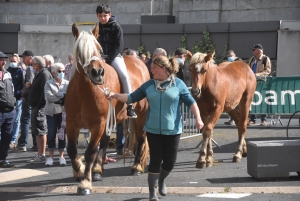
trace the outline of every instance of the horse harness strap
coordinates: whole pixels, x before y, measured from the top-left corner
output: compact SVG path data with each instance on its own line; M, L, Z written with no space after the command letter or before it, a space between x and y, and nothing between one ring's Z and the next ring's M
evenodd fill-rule
M107 118L106 127L106 135L109 136L111 135L112 131L116 129L116 122L115 107L113 107L113 100L110 100L109 105ZM110 89L108 88L101 89L98 85L97 87L105 94L106 97L110 92Z

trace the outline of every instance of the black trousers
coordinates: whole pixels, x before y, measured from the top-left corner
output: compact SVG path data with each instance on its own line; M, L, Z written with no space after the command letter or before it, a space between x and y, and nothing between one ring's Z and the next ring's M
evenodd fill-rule
M173 168L175 164L177 156L178 147L180 139L180 134L174 135L168 135L156 134L148 133L147 131L147 137L150 150L150 162L148 168L148 172L155 173L159 173L160 171L160 167L165 171L170 172Z

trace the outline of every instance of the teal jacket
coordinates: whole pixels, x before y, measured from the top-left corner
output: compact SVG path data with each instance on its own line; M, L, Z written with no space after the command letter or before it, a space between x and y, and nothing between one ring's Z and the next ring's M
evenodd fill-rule
M189 107L195 102L194 98L191 95L187 87L181 79L175 78L175 82L176 86L174 84L164 92L159 92L156 90L154 80L150 80L141 85L137 90L130 94L128 94L128 103L133 103L141 100L146 97L149 103L149 107L147 113L146 123L143 129L147 132L155 134L171 135L182 134L182 123L181 118L180 105L181 101ZM170 83L165 83L164 87Z

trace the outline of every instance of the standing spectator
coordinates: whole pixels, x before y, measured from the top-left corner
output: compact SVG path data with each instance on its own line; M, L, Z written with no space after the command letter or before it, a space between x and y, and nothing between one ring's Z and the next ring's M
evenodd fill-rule
M50 73L51 73L51 68L54 63L54 59L52 55L44 55L43 58L45 59L46 65L47 68Z
M16 100L15 111L16 109L16 115L15 120L12 131L12 137L10 145L11 150L12 149L16 147L16 140L19 133L20 122L20 118L22 113L22 99L21 94L24 84L24 75L23 70L20 65L19 66L20 60L18 54L14 54L9 57L10 63L8 68L7 71L11 74L12 80L14 87L14 96Z
M32 163L36 163L45 162L45 156L47 137L47 126L46 117L43 111L46 103L45 99L44 88L45 85L48 80L52 79L52 75L46 68L45 59L40 56L34 56L32 63L33 67L36 73L29 94L29 102L31 106L32 110L31 117L31 126L32 132L36 137L38 149L38 152L34 158L28 162Z
M241 58L237 57L233 50L229 50L227 53L227 59L229 62L238 61L242 61L242 60ZM234 120L230 117L229 121L228 122L224 122L225 125L235 125L235 124Z
M263 54L263 48L261 44L255 44L254 46L249 49L252 49L253 53L254 56L250 58L249 65L253 71L256 77L264 76L268 76L271 72L271 63L269 57ZM266 126L268 125L267 120L267 115L265 114L261 114L261 126ZM252 115L254 114L250 115L250 120L248 123L248 125L255 125L256 123L256 115Z
M123 31L121 27L115 20L115 16L112 16L111 9L106 5L102 4L102 5L97 6L96 11L97 17L99 21L99 36L98 41L103 48L103 51L107 58L105 58L106 63L110 64L116 71L118 75L123 88L123 91L128 94L131 93L131 85L126 66L123 58L121 53L123 46ZM127 104L127 116L130 118L138 118L134 110L133 104Z
M167 54L165 50L161 48L156 48L153 53L152 57L147 61L146 65L148 69L150 76L151 79L153 79L153 76L151 70L152 61L158 56L167 56Z
M70 53L68 57L69 63L65 65L65 77L68 81L70 79L70 75L73 62L73 55L71 54Z
M48 142L49 158L46 159L45 166L53 166L53 160L54 150L56 147L56 135L61 126L62 120L62 115L64 102L64 98L66 93L69 82L68 80L64 79L65 71L65 66L61 63L56 63L51 67L52 74L54 78L48 81L45 85L44 91L45 95L46 103L44 110L45 115L47 120L48 134L47 138ZM66 140L63 135L63 139L61 138L58 139L58 148L60 157L59 160L61 166L66 165L66 161L64 157L64 151L66 147Z
M153 79L150 80L141 85L137 90L130 94L120 94L112 92L108 95L108 99L115 98L122 102L136 102L145 98L147 98L149 105L144 129L146 132L150 150L150 161L148 169L149 200L158 200L155 188L158 186L160 195L165 196L167 193L167 189L164 181L173 168L176 161L178 146L180 139L180 135L182 132L182 124L180 110L180 101L183 101L192 111L196 118L196 126L199 130L203 127L203 123L201 119L199 109L196 102L191 95L185 84L179 79L174 76L178 70L178 61L174 58L169 59L164 56L157 56L152 63L152 67Z
M143 52L140 57L141 60L146 64L149 59L147 57Z
M8 151L12 136L11 134L13 126L16 113L14 106L15 106L15 102L13 85L11 76L9 72L5 70L5 66L7 58L7 57L4 53L0 52L0 124L1 128L0 132L1 136L0 145L0 168L10 168L15 167L14 165L10 164L9 163L6 159L8 155Z
M184 81L183 70L184 65L187 51L186 50L185 48L178 48L176 49L174 54L176 59L177 59L179 66L179 68L177 74L176 74L178 78L182 80L183 81Z
M19 138L18 141L17 149L20 151L27 151L27 148L26 148L28 141L29 126L31 117L31 109L30 105L28 101L28 97L35 74L35 73L31 65L32 65L32 59L34 55L30 50L25 50L21 56L24 64L27 66L25 73L25 85L22 90L22 101L23 99L22 106L22 112L20 120L21 126L21 133ZM36 138L32 133L32 137L33 145L30 149L34 151L37 151L37 147Z

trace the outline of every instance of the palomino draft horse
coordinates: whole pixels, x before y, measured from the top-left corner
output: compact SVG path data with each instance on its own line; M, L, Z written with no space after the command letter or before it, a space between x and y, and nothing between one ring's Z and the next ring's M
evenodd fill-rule
M200 154L196 164L196 168L210 167L213 163L213 153L211 140L213 128L223 112L227 112L234 120L238 129L238 145L232 161L237 162L241 161L242 157L246 157L247 153L246 143L244 137L246 132L248 115L250 107L256 87L256 79L254 74L247 64L241 61L229 62L225 62L217 66L214 63L213 57L214 53L208 54L197 53L192 56L190 64L190 69L192 84L192 88L191 92L197 102L204 125L202 133L203 135L203 142L200 150ZM236 109L237 105L239 109Z
M100 54L101 46L96 40L98 33L98 25L93 29L93 35L86 32L80 32L74 23L72 27L72 31L75 38L74 53L74 62L71 74L71 79L67 91L65 100L66 122L66 130L68 141L67 151L72 163L73 173L74 177L81 182L78 187L78 194L84 195L89 194L92 188L91 180L102 180L101 176L103 172L103 162L105 159L109 137L105 134L109 103L104 94L103 89L108 88L112 91L122 93L122 88L116 71L102 60ZM146 120L146 113L148 106L146 98L135 104L135 111L138 116L137 119L132 120L131 135L134 135L138 142L137 151L134 163L132 167L133 171L143 172L146 165L148 153L148 145L146 142L146 133L142 130ZM137 58L128 56L125 60L133 91L150 78L147 68L142 61ZM82 157L78 155L76 147L80 129L84 127L88 128L91 134L89 143L84 155L85 166L82 161ZM117 123L124 121L127 117L126 112L126 106L122 103L114 99L113 106L115 107ZM97 149L100 141L100 147L99 156Z

